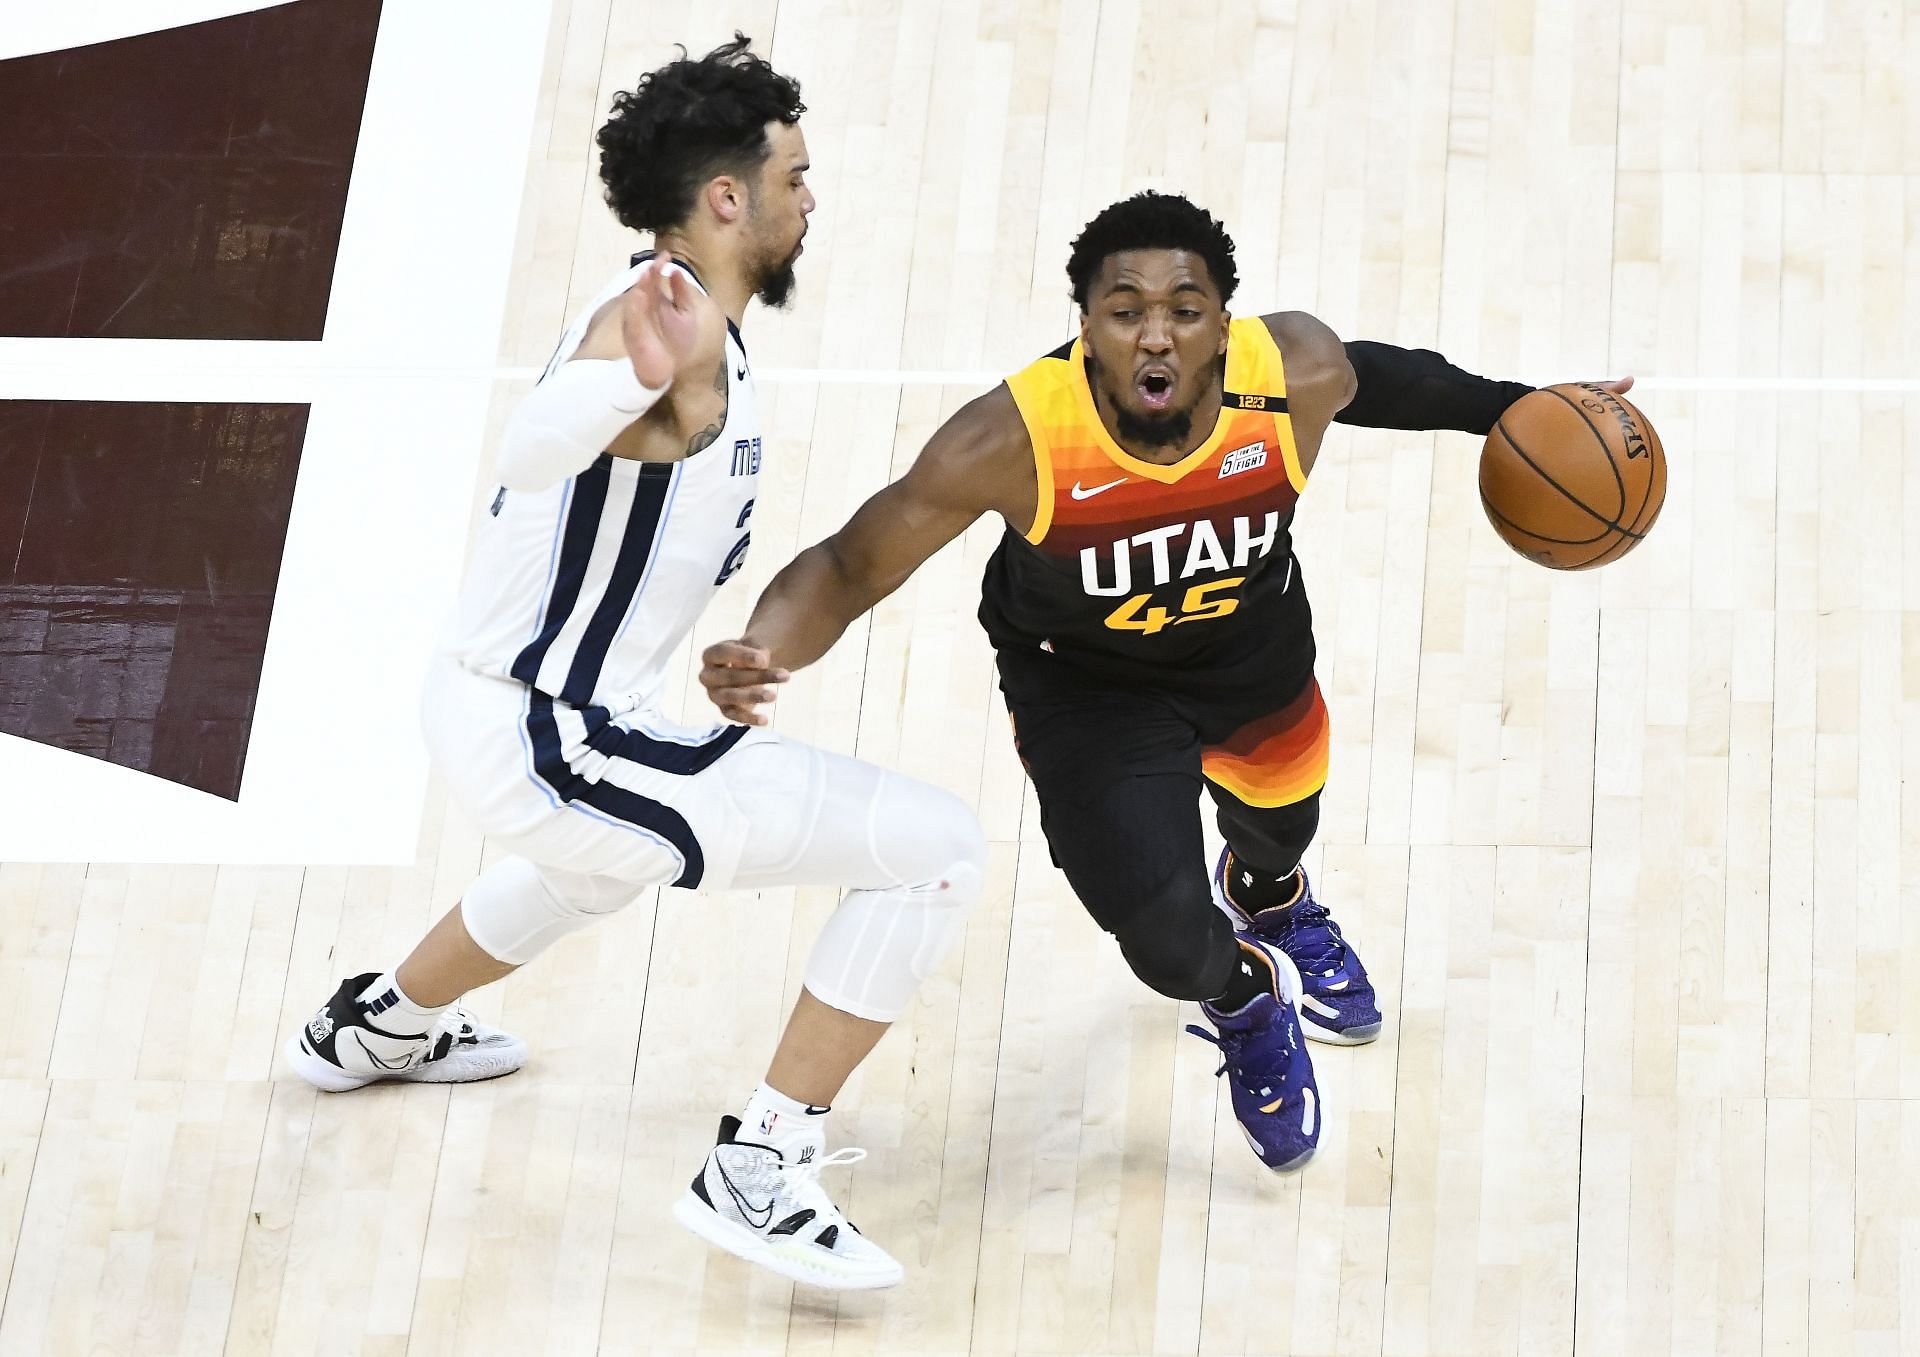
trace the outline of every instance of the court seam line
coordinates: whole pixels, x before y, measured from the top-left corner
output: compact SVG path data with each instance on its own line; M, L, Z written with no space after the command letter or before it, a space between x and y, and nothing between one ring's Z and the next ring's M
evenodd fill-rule
M33 1184L44 1158L46 1128L55 1094L54 1082L49 1078L46 1096L33 1138L33 1163L27 1173L27 1182L22 1199L21 1226L12 1250L8 1256L8 1268L4 1286L0 1286L0 1317L5 1315L12 1284L17 1276L20 1257L27 1231L25 1227L27 1212L26 1205L32 1194Z
M40 1116L32 1137L33 1158L26 1175L27 1180L21 1196L21 1208L16 1239L8 1256L4 1284L0 1284L0 1320L6 1315L13 1282L17 1279L21 1253L27 1234L27 1219L35 1180L44 1163L46 1144L46 1129L57 1090L52 1071L54 1050L57 1044L59 1008L57 1004L54 1025L49 1039L44 1078L47 1086ZM69 948L64 970L60 1002L63 1006L71 978L72 952L77 940L79 908L83 902L85 882L93 866L88 863L80 875L80 899L76 899L75 929L69 938Z
M1777 545L1782 538L1780 488L1777 479L1781 456L1777 446L1774 450L1776 476L1773 524L1776 546L1776 566L1768 574L1769 641L1769 707L1766 734L1767 777L1766 834L1762 844L1764 849L1767 895L1763 919L1765 945L1762 949L1762 1007L1760 1063L1761 1178L1758 1206L1759 1247L1755 1263L1761 1286L1756 1328L1758 1345L1764 1352L1769 1346L1769 1329L1777 1335L1765 1299L1767 1268L1773 1245L1779 1241L1781 1224L1775 1215L1769 1187L1776 1162L1771 1110L1775 1103L1769 1066L1773 1050L1775 1008L1772 965L1775 958L1774 933L1773 883L1780 865L1776 813L1780 771L1780 684L1785 639L1782 634L1782 594ZM1807 1304L1800 1331L1802 1345L1811 1348L1815 1311L1812 1275L1813 1267L1813 1203L1812 1128L1809 1116L1809 1155L1800 1167L1808 1183L1809 1246ZM1813 959L1813 925L1814 839L1809 838L1807 876L1809 990L1808 1007L1808 1082L1804 1091L1810 1098L1813 1093L1812 1069L1813 1013L1812 999ZM1772 292L1773 348L1778 355L1786 353L1789 311L1784 285ZM1783 61L1777 90L1782 101L1790 97L1791 82L1790 67ZM1733 766L1731 757L1733 724L1732 685L1729 681L1728 774L1730 789ZM1777 132L1776 153L1785 163L1786 123L1782 118ZM1780 219L1783 234L1782 283L1785 275L1784 240L1788 210L1786 197L1783 193ZM1731 845L1732 800L1730 791L1722 812L1727 820L1727 839ZM1810 836L1814 826L1810 804L1806 820ZM1817 701L1819 673L1815 667L1813 695ZM1725 927L1726 903L1724 894L1721 906L1722 927ZM1855 1230L1860 1228L1857 1204L1852 1218ZM1854 1272L1857 1292L1858 1248L1856 1244ZM1816 572L1814 604L1819 604ZM1809 733L1817 732L1817 715ZM1818 743L1809 741L1810 755ZM1676 1070L1679 1033L1676 1029ZM1856 1128L1858 1104L1856 1087ZM1724 1137L1724 1115L1721 1130Z
M276 1104L282 1083L274 1078L280 1050L276 1028L275 1044L269 1048L267 1100L255 1156L246 1207L247 1216L258 1217L262 1176L265 1167L267 1142L274 1129ZM287 938L287 950L279 991L278 1018L284 1018L293 980L297 942L304 911L314 868L310 865L300 865ZM309 1101L306 1110L306 1128L301 1140L298 1169L293 1175L293 1211L287 1226L290 1231L297 1215L305 1177L310 1168L314 1116L318 1103ZM240 1250L230 1277L232 1289L226 1306L226 1331L230 1337L241 1303L241 1279L247 1267L247 1239L252 1229L243 1225ZM243 976L246 959L252 948L252 929L250 925L248 943L242 954ZM270 1335L278 1336L279 1312L276 1306ZM334 937L327 950L330 958L339 937L337 920ZM218 890L218 872L228 864L217 866L213 890ZM296 1084L289 1084L295 1097L304 1091ZM284 1285L286 1269L283 1262L279 1282ZM440 1134L445 1135L444 1114Z
M270 1049L266 1074L268 1088L249 1186L246 1209L247 1216L256 1216L259 1212L261 1177L267 1154L267 1141L273 1130L276 1083L273 1078L280 1055L278 1026ZM298 884L294 893L275 1019L284 1019L294 967L294 948L311 867L303 866L298 869ZM241 1297L241 1278L247 1263L246 1239L247 1231L243 1224L242 1245L228 1281L230 1288L226 1313L227 1333L231 1335ZM310 1111L307 1136L303 1142L300 1171L295 1181L303 1183L312 1128ZM253 945L252 913L250 909L247 944L242 950L242 977ZM216 868L213 891L218 892L221 865ZM237 991L234 997L234 1014L238 1012L239 998ZM297 1215L298 1191L296 1186L295 1201Z
M1587 1042L1593 1015L1593 961L1594 892L1601 771L1597 742L1604 692L1602 685L1607 619L1605 604L1596 602L1593 617L1594 655L1592 673L1594 700L1590 728L1592 759L1588 773L1588 831L1586 841L1586 875L1582 920L1582 942L1579 1080L1576 1099L1578 1124L1573 1164L1574 1192L1571 1240L1569 1311L1567 1315L1569 1350L1578 1351L1580 1342L1582 1259L1587 1239L1583 1225L1586 1176L1586 1133L1591 1110L1588 1091L1591 1068ZM1610 186L1618 193L1621 173L1619 142L1622 118L1621 98L1616 88ZM1618 272L1610 269L1607 278L1607 336L1610 346L1617 324ZM1620 70L1625 57L1625 18L1620 19L1614 30L1614 69ZM1609 221L1609 256L1619 247L1619 227L1617 213ZM1622 512L1626 505L1622 480Z

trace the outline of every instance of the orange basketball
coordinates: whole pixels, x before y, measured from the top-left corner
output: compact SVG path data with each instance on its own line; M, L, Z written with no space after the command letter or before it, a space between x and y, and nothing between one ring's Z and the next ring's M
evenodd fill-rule
M1559 570L1583 570L1620 558L1647 535L1665 502L1666 472L1663 446L1651 423L1631 403L1594 383L1567 383L1536 390L1508 407L1484 443L1478 482L1483 506L1493 527L1514 550L1540 564Z

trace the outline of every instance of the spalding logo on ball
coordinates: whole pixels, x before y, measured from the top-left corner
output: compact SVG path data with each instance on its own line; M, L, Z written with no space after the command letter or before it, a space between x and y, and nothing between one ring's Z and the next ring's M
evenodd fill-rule
M1529 393L1506 410L1487 439L1481 456L1479 481L1482 504L1495 530L1515 551L1543 565L1560 570L1588 569L1620 558L1647 535L1663 506L1666 484L1665 452L1653 426L1635 406L1595 383L1555 385Z

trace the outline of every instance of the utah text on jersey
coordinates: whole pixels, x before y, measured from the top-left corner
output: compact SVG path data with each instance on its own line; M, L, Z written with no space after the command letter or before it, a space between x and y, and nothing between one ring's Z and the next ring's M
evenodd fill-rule
M1039 492L1034 523L1025 534L1008 533L989 568L982 615L996 641L1045 638L1051 645L1178 664L1213 645L1216 628L1188 626L1236 616L1236 625L1259 625L1265 605L1285 594L1292 577L1291 519L1305 481L1294 442L1282 357L1264 321L1251 317L1231 322L1220 413L1208 437L1174 463L1156 463L1131 455L1107 430L1095 406L1080 342L1065 346L1007 379L1033 447Z

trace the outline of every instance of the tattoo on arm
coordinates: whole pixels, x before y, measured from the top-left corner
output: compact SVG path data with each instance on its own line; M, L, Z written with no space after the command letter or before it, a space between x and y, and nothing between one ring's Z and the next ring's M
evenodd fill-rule
M713 423L694 435L687 446L686 455L691 456L707 448L717 440L725 426L729 402L723 404L722 410ZM728 361L723 352L715 380L715 389L724 399L728 393Z

